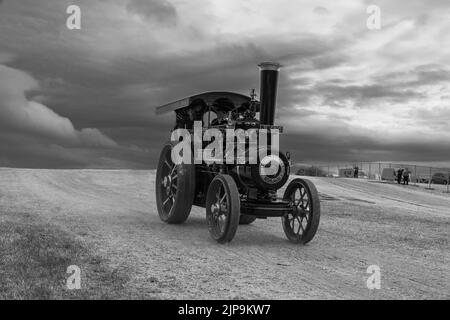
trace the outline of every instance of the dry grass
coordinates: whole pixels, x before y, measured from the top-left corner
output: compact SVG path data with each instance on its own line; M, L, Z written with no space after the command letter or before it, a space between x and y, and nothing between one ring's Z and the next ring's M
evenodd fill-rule
M2 212L0 216L0 299L104 299L125 298L124 285L127 281L125 274L108 268L104 260L90 252L83 243L70 234L53 225L43 222L28 214ZM67 290L66 282L69 275L66 271L69 265L78 265L81 269L81 290Z

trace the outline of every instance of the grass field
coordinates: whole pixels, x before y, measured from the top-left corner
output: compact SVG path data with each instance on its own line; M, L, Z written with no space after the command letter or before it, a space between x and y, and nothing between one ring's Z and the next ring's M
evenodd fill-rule
M0 216L0 299L102 299L125 298L126 294L123 289L123 285L127 280L126 275L111 269L106 265L105 261L91 252L86 245L69 233L52 224L44 222L28 213L8 212L3 212ZM69 290L66 285L67 279L70 275L66 273L69 265L78 265L82 271L82 290Z

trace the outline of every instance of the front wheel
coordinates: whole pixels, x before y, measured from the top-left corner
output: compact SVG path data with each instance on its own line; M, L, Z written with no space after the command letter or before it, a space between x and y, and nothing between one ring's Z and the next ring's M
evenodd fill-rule
M288 239L292 242L301 244L305 244L312 240L316 233L319 225L320 217L320 202L317 190L312 182L308 180L298 178L290 182L283 196L284 200L289 201L292 207L291 212L282 217L282 223L283 229Z
M238 189L236 184L232 177L228 175L223 175L219 174L212 181L208 189L206 203L206 216L211 237L220 243L226 243L231 241L234 237L239 223L240 215L240 201Z

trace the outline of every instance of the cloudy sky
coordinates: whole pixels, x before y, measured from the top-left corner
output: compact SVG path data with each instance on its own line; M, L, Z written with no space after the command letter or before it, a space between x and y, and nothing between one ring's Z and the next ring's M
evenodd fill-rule
M154 168L162 144L168 139L175 116L155 117L154 108L169 101L202 91L223 90L248 93L251 88L259 88L259 76L256 63L266 60L275 60L283 63L278 102L277 123L286 127L281 143L300 162L317 162L371 160L450 161L450 2L446 0L369 0L304 0L226 0L0 0L0 166L72 168ZM81 30L70 30L66 27L67 7L73 3L81 7ZM369 30L366 25L368 15L366 9L371 3L381 8L381 30Z

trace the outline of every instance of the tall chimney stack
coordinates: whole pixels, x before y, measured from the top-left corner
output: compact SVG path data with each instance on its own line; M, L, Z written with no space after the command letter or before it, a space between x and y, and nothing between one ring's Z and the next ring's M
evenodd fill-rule
M272 125L274 124L277 90L279 70L280 70L281 66L279 63L273 62L263 62L258 65L261 71L261 76L260 80L261 84L260 91L260 120L261 124Z

